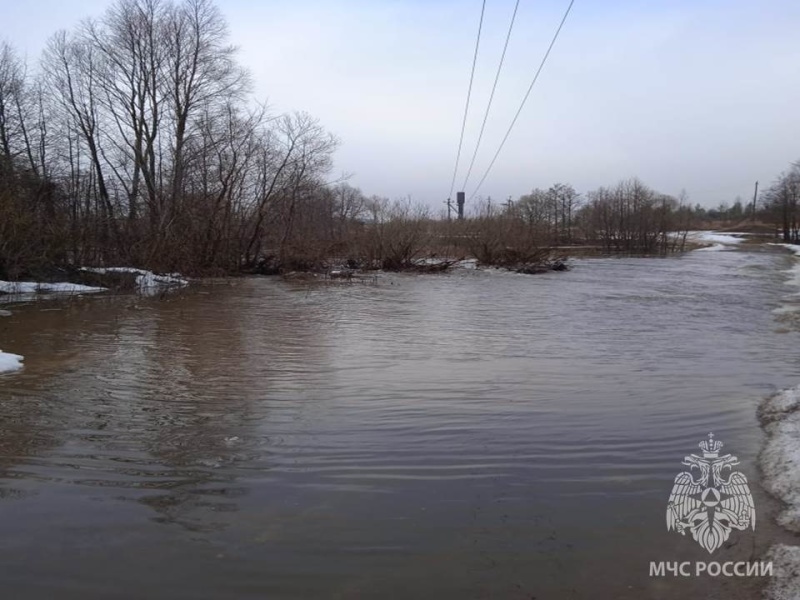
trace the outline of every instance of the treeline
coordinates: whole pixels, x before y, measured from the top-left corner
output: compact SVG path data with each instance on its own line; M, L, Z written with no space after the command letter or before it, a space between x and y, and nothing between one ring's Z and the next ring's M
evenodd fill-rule
M37 69L31 69L8 43L0 48L0 277L11 277L53 264L126 264L192 273L236 270L272 253L285 258L308 240L321 247L341 233L351 216L347 188L326 185L338 141L308 114L272 115L253 101L248 74L238 65L223 16L209 0L118 0L100 19L86 21L74 30L57 32L50 40Z
M556 184L548 189L536 189L515 201L510 200L498 206L488 200L478 207L465 227L472 239L481 240L477 252L488 257L499 252L526 255L541 254L541 250L568 249L577 245L592 246L605 252L665 253L684 249L687 231L694 226L694 211L685 201L657 192L634 178L581 195L569 184Z
M362 205L366 210L351 228L351 236L343 242L341 256L346 256L354 266L390 269L418 268L420 259L434 257L439 259L475 257L481 263L528 271L544 265L559 266L562 258L578 250L609 253L664 254L684 249L688 231L694 227L694 211L685 201L656 192L637 179L631 179L581 195L569 184L556 184L547 189L536 189L526 195L500 203L488 198L472 203L464 220L458 220L444 211L435 217L425 205L415 205L410 201L364 200Z
M800 161L793 163L772 182L766 186L762 186L755 200L744 201L738 196L732 204L722 203L714 208L707 209L697 205L694 210L696 222L702 227L732 227L748 231L755 231L774 235L787 242L800 243L800 212L798 208L800 197Z
M780 174L772 184L763 191L760 197L763 217L765 221L772 223L776 230L785 242L800 243L800 216L798 208L798 200L800 200L800 162L796 162L790 165L789 169Z
M582 195L562 183L499 205L487 200L474 204L466 221L452 221L410 201L368 197L345 181L331 181L332 160L339 141L308 114L274 115L254 100L248 75L238 62L224 19L211 0L117 0L100 18L52 36L38 64L29 66L9 44L0 44L0 279L13 279L67 266L132 266L191 275L251 271L267 273L320 268L334 260L367 267L405 269L426 255L474 256L487 263L511 265L535 263L559 247L589 244L611 251L656 253L679 249L693 214L683 201L658 193L634 179Z
M703 225L716 226L726 226L739 224L744 220L754 220L754 207L752 202L745 202L738 196L731 205L725 201L712 208L705 208L698 204L694 209L695 216L698 222ZM759 218L764 215L759 215L758 207L756 205L756 211L755 218Z

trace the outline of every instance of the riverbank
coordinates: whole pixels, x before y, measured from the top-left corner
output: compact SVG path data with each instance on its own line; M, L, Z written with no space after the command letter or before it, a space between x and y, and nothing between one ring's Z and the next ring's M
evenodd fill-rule
M800 385L780 391L766 398L758 407L758 418L765 435L765 441L759 456L759 464L764 488L783 505L774 519L780 527L795 534L800 534ZM771 600L794 600L800 597L800 540L792 543L777 543L771 547L765 559L774 561L775 575L765 590L765 597ZM800 292L794 292L784 299L783 305L773 311L777 318L797 326L796 317L800 315ZM773 243L769 245L783 247L794 255L794 264L786 273L786 284L794 288L800 287L800 245Z
M41 269L30 273L34 281L0 281L0 295L65 294L87 294L105 292L129 292L133 291L144 292L151 290L185 287L189 282L179 274L157 274L148 270L130 267L79 267L59 268L53 267L48 269Z
M766 400L759 406L758 416L767 438L759 458L763 484L767 491L781 502L783 506L776 518L777 523L785 529L794 533L800 533L800 386L777 393ZM800 545L774 544L764 559L775 561L775 576L766 589L766 597L772 600L788 600L800 597Z

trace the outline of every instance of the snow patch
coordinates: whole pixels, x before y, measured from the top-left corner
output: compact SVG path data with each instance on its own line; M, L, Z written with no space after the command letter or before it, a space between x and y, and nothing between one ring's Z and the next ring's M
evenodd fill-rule
M434 266L443 264L450 261L447 258L429 257L427 258L422 258L416 259L412 262L416 265L423 266Z
M452 263L452 267L455 269L476 269L478 264L478 260L474 258L455 260L451 258L445 258L432 257L428 258L423 258L414 260L414 264L422 266L430 266L441 265L447 263Z
M94 293L106 291L106 288L88 286L70 283L53 283L31 282L10 282L0 280L0 293L11 294L59 293Z
M189 285L188 281L182 278L179 274L157 275L151 271L129 267L117 267L93 268L83 267L82 271L100 274L113 273L127 273L137 275L136 280L136 285L140 292L145 293L153 293L158 291L163 288L176 287L184 287Z
M456 267L471 270L477 270L478 260L474 258L466 259L460 261L455 265Z
M759 458L763 476L764 487L773 495L783 501L787 505L777 518L780 525L792 531L800 532L800 385L777 393L763 402L758 411L759 420L767 436L767 440Z
M696 249L695 251L700 252L713 252L725 250L726 245L722 244L714 244L714 245Z
M773 576L764 592L764 597L770 600L797 600L800 596L800 547L779 544L772 546L763 561L773 561Z
M23 366L22 361L25 360L23 356L15 354L7 353L0 351L0 373L15 371L21 369Z
M759 458L765 489L786 504L777 519L778 524L791 531L800 532L800 385L780 392L766 399L759 408L758 416L767 438ZM800 547L781 544L773 545L763 560L773 561L774 575L763 595L770 600L797 600L800 596Z
M779 525L793 532L800 532L800 385L782 391L766 399L758 408L758 417L767 438L759 457L759 464L763 475L762 480L765 489L784 503L784 507L776 519ZM770 600L800 600L800 547L776 543L763 559L773 561L774 575L764 592L764 597ZM800 262L787 272L791 275L786 284L800 286ZM771 311L779 316L795 312L800 308L795 304L788 304ZM771 245L784 247L800 258L800 245L773 243Z
M722 233L711 231L692 231L687 233L687 238L691 241L698 243L709 243L714 245L709 248L702 248L697 250L710 250L717 251L725 249L728 246L735 246L743 242L744 238L739 236L743 234L727 233ZM722 247L717 248L718 245Z

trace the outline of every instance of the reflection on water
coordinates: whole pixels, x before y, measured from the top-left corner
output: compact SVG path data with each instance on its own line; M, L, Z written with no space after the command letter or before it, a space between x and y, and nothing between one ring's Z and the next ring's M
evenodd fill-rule
M761 396L800 381L794 328L780 326L770 311L780 306L789 258L776 249L688 254L680 259L614 259L579 262L573 272L535 276L464 271L441 276L388 276L379 286L312 287L259 278L199 289L174 299L98 298L24 306L0 322L0 347L25 355L25 371L0 377L0 568L8 597L58 598L626 598L749 597L753 590L741 582L650 579L649 560L706 560L694 543L664 531L665 503L682 460L711 429L742 462L741 468L753 482L760 435L753 413ZM736 532L717 560L746 560L780 535L768 522L773 505L754 484L759 523L756 534Z

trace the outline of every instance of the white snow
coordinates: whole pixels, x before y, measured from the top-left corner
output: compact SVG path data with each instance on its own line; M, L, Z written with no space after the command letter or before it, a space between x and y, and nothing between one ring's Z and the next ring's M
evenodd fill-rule
M764 488L783 502L784 506L777 518L778 524L791 531L800 532L800 386L781 391L765 400L759 408L759 418L767 437L759 458ZM800 600L800 547L781 544L772 547L764 560L773 560L774 574L763 596L771 600ZM789 270L790 277L786 284L800 286L800 263ZM795 312L799 307L795 304L787 304L772 311L779 315ZM785 247L800 257L800 246L787 244L770 244Z
M767 437L766 443L760 455L760 464L763 474L764 487L772 494L784 502L786 506L776 519L780 525L793 531L800 532L800 385L775 394L763 402L759 409L759 417Z
M140 292L147 293L166 287L182 287L186 286L190 283L178 274L162 275L157 275L151 271L129 267L116 267L94 268L83 267L83 271L101 274L110 273L125 273L136 274L136 285Z
M0 310L0 317L8 317L12 315L13 314L9 311L5 310Z
M88 286L70 283L52 283L30 282L10 282L0 280L0 292L8 294L60 293L94 293L106 291L106 288Z
M744 237L739 237L735 234L728 234L709 232L704 232L701 236L701 240L717 243L731 245L739 244L744 241Z
M477 259L472 258L466 259L460 261L455 265L459 268L467 269L469 270L473 270L477 269L477 265L478 263Z
M0 280L0 294L4 293L12 295L45 293L60 294L86 294L107 291L106 287L96 287L64 282L58 283L28 282L12 282ZM141 293L155 293L159 290L168 287L183 287L188 285L188 281L176 274L164 275L158 275L150 271L128 267L112 267L108 268L84 268L80 270L102 274L110 272L131 273L136 275L136 285Z
M477 259L472 258L452 261L454 260L449 258L423 258L413 261L419 265L438 265L453 261L452 265L453 269L477 269Z
M773 565L773 576L764 592L764 597L770 600L798 600L800 596L800 553L800 547L781 544L777 544L772 546L762 561L771 561Z
M708 248L697 249L699 250L722 250L727 246L734 246L744 241L742 234L732 233L723 233L711 231L692 231L687 233L687 238L693 242L704 243L710 243L715 245ZM722 247L715 248L716 245L720 245Z
M778 524L791 531L800 532L800 385L780 392L765 400L759 408L759 419L768 438L759 458L764 488L786 505L776 519ZM778 544L772 547L763 560L773 560L774 575L765 591L765 597L771 600L800 600L800 547Z
M433 265L439 265L444 263L448 261L448 259L435 257L429 257L423 258L416 259L412 262L416 265L424 266Z
M718 243L720 244L715 244L711 246L704 247L696 249L696 251L700 252L704 251L709 252L709 251L713 252L725 250L726 246L725 244Z
M23 367L22 362L24 358L23 356L15 354L7 353L0 351L0 373L8 372L18 370Z

